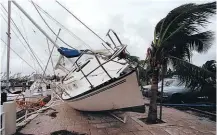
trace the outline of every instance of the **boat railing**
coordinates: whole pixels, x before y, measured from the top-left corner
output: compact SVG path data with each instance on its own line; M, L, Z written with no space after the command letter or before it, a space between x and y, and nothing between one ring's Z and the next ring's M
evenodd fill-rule
M87 80L91 87L92 89L93 87L93 86L89 79L87 78L90 74L90 73L86 75L83 71L82 68L77 64L79 63L77 63L80 58L85 54L88 54L86 53L82 53L80 57L75 61L76 66L80 69L78 70L82 72L80 73L82 73L84 78ZM89 50L87 50L92 52L92 55L94 55L96 59L99 64L100 65L91 71L92 72L93 72L100 67L101 67L106 74L111 78L111 77L108 72L107 72L103 66L103 64L106 64L104 63L102 64L99 60L97 56L93 51Z
M90 85L92 89L93 87L93 86L91 82L87 77L92 73L97 70L97 69L101 67L106 74L111 80L112 78L111 76L104 67L103 65L104 65L109 62L114 60L126 47L127 46L123 46L123 47L115 51L113 55L107 60L105 62L101 63L97 55L97 54L90 50L88 50L84 52L82 52L82 53L74 63L73 65L76 64L76 65L79 69L83 75L83 77L81 79L85 78L88 82ZM78 60L85 54L89 54L94 55L99 65L87 74L85 74L78 64ZM92 53L89 53L90 52Z
M106 36L110 37L109 38L112 42L115 48L118 48L120 46L124 46L123 45L120 39L114 30L110 29L109 29L106 35ZM118 41L120 45L118 46L117 44L116 46L116 44L112 38L110 34L112 32L114 36L115 36Z

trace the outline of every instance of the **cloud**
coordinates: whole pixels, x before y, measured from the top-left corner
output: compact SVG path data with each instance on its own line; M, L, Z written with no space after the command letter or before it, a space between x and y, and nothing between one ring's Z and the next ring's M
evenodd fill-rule
M204 3L205 1L188 0L176 1L177 2L165 0L160 1L158 0L118 0L120 1L112 0L74 0L72 1L58 0L64 5L88 26L104 39L110 41L106 35L107 31L111 28L117 33L123 43L128 45L127 49L131 54L144 59L146 54L146 50L153 39L154 31L155 26L159 20L166 16L168 12L179 5L191 2L200 3ZM35 0L35 2L43 8L57 20L79 37L82 41L78 40L62 28L59 36L66 42L72 46L79 49L88 48L84 44L85 41L92 49L103 49L102 41L87 29L54 1L52 0ZM48 59L48 49L46 39L44 35L18 10L16 6L12 4L12 17L23 34L25 38L27 37L30 46L41 60L44 67ZM52 39L56 38L54 34L52 34L38 14L33 5L28 0L18 0L17 3L22 6L27 13L49 34ZM39 67L28 52L12 32L11 39L11 47L24 59L40 72L41 71ZM18 72L22 72L26 74L33 72L34 71L11 51L11 70L13 73ZM215 59L216 48L214 40L213 42L213 46L206 54L200 54L194 53L192 60L193 63L200 66L208 60ZM6 52L3 45L1 45L0 50L2 59L1 63L2 71L5 72L6 62ZM6 33L7 29L7 25L1 17L1 38L5 41L7 41L7 37ZM42 13L43 16L51 28L57 33L60 27L48 17ZM56 48L52 57L56 63L59 55ZM208 26L208 29L212 29L216 28L215 23L215 18L212 18L212 24ZM5 0L1 2L7 9L7 1ZM57 43L61 46L67 46L58 40ZM52 67L49 63L49 73L52 73ZM19 34L19 37L27 48L27 46ZM50 42L50 47L54 46ZM4 15L1 10L1 15ZM15 31L14 26L12 27Z

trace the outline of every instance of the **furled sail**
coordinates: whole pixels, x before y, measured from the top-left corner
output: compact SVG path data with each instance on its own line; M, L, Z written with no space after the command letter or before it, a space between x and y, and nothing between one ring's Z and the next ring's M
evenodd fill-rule
M59 49L58 47L58 52L62 55L68 58L72 58L80 56L81 53L77 50L73 49L69 49L64 47L60 47Z

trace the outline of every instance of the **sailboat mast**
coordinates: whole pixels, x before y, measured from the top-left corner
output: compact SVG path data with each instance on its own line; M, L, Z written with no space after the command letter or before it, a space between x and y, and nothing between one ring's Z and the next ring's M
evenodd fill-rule
M56 48L60 48L59 47L54 40L53 41L49 35L48 37L48 35L34 20L26 13L28 12L25 12L21 6L15 1L12 1L15 6L30 20L44 35L45 37L46 35L47 39L49 39L53 44Z
M11 0L9 0L8 3L8 29L7 36L8 34L7 41L7 84L6 82L7 86L6 84L8 91L9 89L9 81L10 67L10 26L11 22L10 24L11 20Z
M60 3L61 2L56 1L58 4L70 14L84 26L96 36L103 42L108 45L109 44L96 33L84 23L76 16L65 7ZM106 49L111 53L111 51L103 44L102 44L105 48ZM109 47L112 49L110 46Z

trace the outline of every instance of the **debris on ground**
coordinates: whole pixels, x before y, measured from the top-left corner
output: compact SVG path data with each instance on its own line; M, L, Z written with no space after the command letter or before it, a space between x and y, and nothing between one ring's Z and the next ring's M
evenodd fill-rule
M74 131L60 130L58 131L53 132L49 135L87 135L87 134L75 132Z

